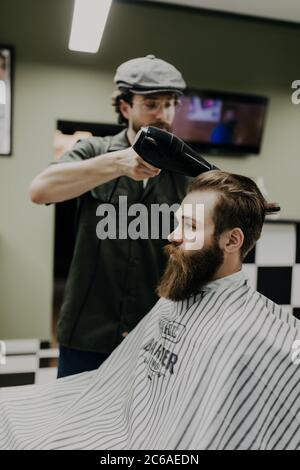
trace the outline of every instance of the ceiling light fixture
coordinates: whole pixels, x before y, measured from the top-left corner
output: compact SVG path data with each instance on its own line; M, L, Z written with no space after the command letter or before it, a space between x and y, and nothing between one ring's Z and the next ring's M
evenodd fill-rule
M75 0L71 32L68 49L76 51L95 53L98 51L105 26L110 9L112 0Z

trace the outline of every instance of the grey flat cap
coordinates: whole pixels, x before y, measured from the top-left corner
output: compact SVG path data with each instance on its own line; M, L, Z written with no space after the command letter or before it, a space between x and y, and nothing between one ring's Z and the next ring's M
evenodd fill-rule
M145 57L136 58L125 62L118 67L114 78L114 82L120 90L126 89L138 94L143 94L159 92L173 92L181 94L185 88L186 84L181 74L174 66L167 62L152 55L148 55Z

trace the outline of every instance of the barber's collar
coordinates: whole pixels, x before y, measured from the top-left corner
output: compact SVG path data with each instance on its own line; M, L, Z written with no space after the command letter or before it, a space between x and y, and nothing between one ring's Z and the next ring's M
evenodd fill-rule
M131 145L128 139L127 134L128 129L127 127L121 131L117 134L112 137L111 142L109 147L109 151L115 151L127 148Z

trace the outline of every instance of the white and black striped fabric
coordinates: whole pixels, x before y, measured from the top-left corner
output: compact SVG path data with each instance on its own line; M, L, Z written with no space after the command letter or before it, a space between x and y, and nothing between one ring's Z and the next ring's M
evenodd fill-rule
M162 298L98 370L58 380L50 384L1 389L0 394L0 448L5 449L196 449L300 449L300 367L292 358L293 344L300 336L299 321L250 287L244 273L241 271L208 284L198 295L177 304Z

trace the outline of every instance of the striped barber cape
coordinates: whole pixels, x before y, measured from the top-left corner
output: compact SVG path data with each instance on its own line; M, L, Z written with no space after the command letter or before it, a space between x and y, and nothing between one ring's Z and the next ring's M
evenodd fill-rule
M2 389L0 393L0 448L5 449L179 449L300 449L300 363L295 347L300 338L299 321L270 300L253 290L243 272L238 272L209 283L197 295L180 302L160 299L149 313L126 338L98 370L60 379L51 384Z

